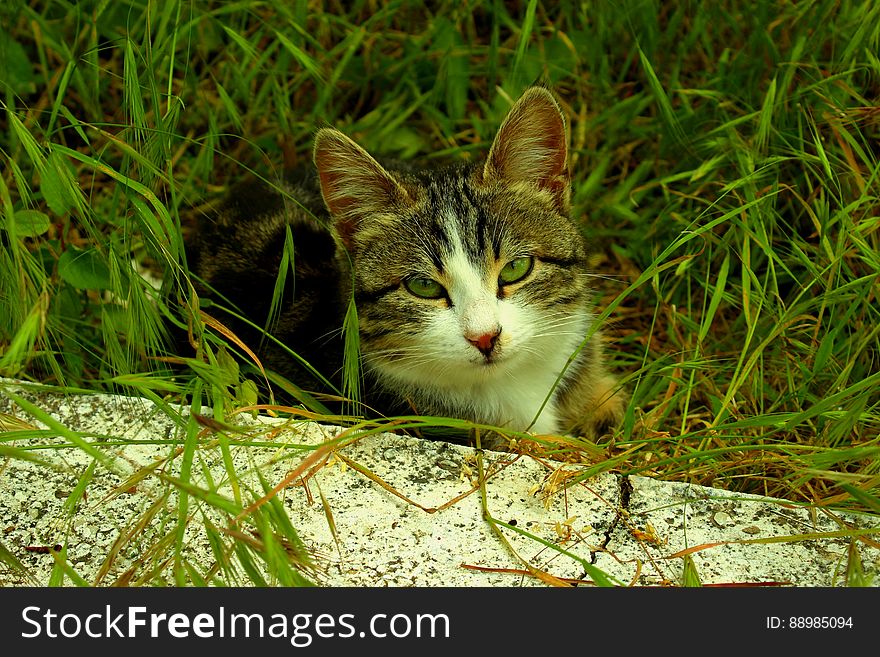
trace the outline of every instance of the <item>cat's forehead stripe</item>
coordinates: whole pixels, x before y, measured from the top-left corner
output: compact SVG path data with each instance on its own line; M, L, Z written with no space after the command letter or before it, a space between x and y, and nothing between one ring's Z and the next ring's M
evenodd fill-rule
M471 210L475 216L475 221L474 226L476 241L476 251L474 255L479 255L485 253L487 241L488 219L488 214L484 205L478 202L474 195L474 191L466 184L462 184L462 197L467 200ZM493 241L493 245L496 259L498 258L499 245L497 241Z
M444 272L443 258L441 254L444 250L448 251L451 247L450 236L444 223L436 215L432 215L429 221L428 228L430 235L430 244L427 253L438 272Z
M489 212L485 204L478 199L466 176L459 175L433 179L428 187L428 203L433 218L441 217L440 225L436 228L438 245L445 254L451 255L450 237L454 235L459 237L458 241L464 254L477 266L485 266L487 245L491 243L493 253L497 260L500 256L501 245L497 219L491 222Z

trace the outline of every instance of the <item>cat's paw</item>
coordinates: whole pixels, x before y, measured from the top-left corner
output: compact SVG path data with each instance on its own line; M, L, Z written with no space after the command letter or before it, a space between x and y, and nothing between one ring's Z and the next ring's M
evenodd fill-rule
M594 439L609 433L620 424L623 418L626 404L626 395L618 381L612 375L603 374L591 379L588 384L579 386L583 392L581 398L568 400L570 426L574 427L570 433Z
M609 433L619 425L623 418L626 404L626 396L616 380L609 376L606 391L607 396L600 399L598 406L591 411L593 435L598 437Z

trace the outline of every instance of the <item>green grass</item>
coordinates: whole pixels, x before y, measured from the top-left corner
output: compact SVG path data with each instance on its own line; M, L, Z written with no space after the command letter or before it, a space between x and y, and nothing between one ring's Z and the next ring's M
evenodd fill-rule
M483 155L510 101L536 80L554 88L570 117L574 208L593 249L599 314L606 324L614 364L632 397L622 428L598 444L535 447L594 464L592 469L649 475L876 513L880 505L880 140L880 5L845 0L792 3L701 3L611 2L578 3L422 2L331 3L319 14L303 1L179 2L10 2L0 13L0 374L78 389L107 390L213 407L218 414L255 399L243 349L200 318L184 260L183 235L248 170L266 176L310 160L311 137L321 124L335 124L376 154L398 157L471 158ZM173 376L162 356L169 356L168 321L191 327L202 347L188 350L189 374ZM265 537L291 535L271 509L256 525ZM159 293L131 268L132 260L165 276ZM182 427L184 462L193 457L192 428ZM178 568L178 582L199 580ZM354 372L346 391L358 389Z

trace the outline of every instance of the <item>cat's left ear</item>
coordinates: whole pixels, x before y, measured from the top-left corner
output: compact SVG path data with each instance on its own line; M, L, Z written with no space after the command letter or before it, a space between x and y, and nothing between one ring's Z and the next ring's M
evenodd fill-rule
M484 182L528 183L552 193L555 202L563 213L568 213L570 201L570 184L567 161L568 157L567 135L564 117L558 103L549 91L540 87L532 87L523 94L510 110L495 138L483 170Z

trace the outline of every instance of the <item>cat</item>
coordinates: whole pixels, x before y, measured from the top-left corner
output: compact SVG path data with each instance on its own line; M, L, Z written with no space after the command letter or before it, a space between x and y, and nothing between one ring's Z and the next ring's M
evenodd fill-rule
M520 431L597 437L619 423L625 399L616 380L605 369L601 334L592 324L586 242L571 219L566 122L557 100L546 88L532 86L510 108L484 161L433 169L381 164L345 134L331 127L318 130L314 143L314 170L280 184L281 193L268 186L248 182L233 189L219 214L201 223L187 253L191 269L202 280L258 323L266 320L289 226L293 238L295 281L285 289L284 304L271 333L332 380L342 367L343 340L340 329L352 293L357 310L366 406L386 415L413 414L452 417ZM240 324L232 324L241 338L262 344L259 354L265 364L301 386L321 388L321 380L281 348Z

